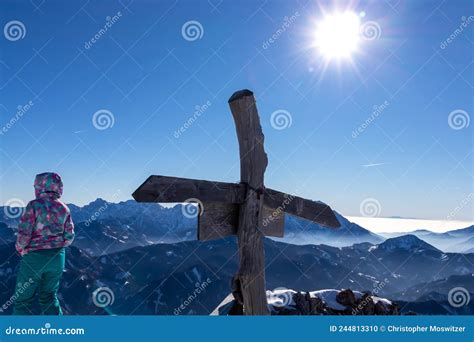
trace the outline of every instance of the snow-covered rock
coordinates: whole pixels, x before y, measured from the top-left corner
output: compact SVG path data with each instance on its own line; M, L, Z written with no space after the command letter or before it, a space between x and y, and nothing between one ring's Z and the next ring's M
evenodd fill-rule
M307 292L299 292L291 289L281 288L274 289L276 290L266 292L268 307L272 315L398 315L398 306L390 300L373 295L367 292L365 293L348 289L344 290L330 289L326 289ZM212 315L230 315L234 312L242 312L237 308L241 305L235 301L231 294L213 311Z

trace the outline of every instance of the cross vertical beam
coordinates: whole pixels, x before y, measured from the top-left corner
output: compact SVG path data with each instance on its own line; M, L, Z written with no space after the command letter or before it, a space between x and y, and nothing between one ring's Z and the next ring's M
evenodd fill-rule
M245 315L269 315L267 304L265 282L265 269L263 235L259 229L262 223L264 174L268 161L264 148L264 136L261 127L255 99L252 92L248 90L241 90L233 94L229 100L229 105L235 122L239 145L241 178L241 182L247 184L246 199L240 206L237 232L240 264L236 279L239 283L242 293Z

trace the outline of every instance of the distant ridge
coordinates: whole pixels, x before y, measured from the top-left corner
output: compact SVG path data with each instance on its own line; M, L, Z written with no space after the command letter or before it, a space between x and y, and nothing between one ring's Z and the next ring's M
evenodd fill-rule
M383 249L388 251L391 250L401 249L419 251L433 251L441 253L443 252L429 244L416 236L412 234L403 235L395 238L390 238L383 242L384 243L379 244L377 248Z
M78 206L74 204L68 204L78 231L83 230L89 237L84 236L75 243L82 244L84 248L89 244L89 252L93 254L100 253L100 248L94 246L96 241L118 241L113 246L114 250L121 250L135 246L141 246L155 243L188 241L196 239L196 218L188 219L182 215L182 203L175 206L165 206L154 203L138 203L132 199L119 202L111 202L98 198L83 206ZM336 216L341 223L341 227L337 229L330 229L290 215L286 215L285 232L285 237L274 240L294 244L312 244L316 245L325 244L330 246L341 247L364 243L378 244L388 239L405 235L413 235L441 251L450 252L474 253L474 226L452 230L445 233L435 233L427 229L417 229L411 232L382 233L376 234L336 212ZM4 215L8 211L8 207L0 207L0 223L14 229L18 223L19 216L13 217ZM14 239L12 229L3 229L0 225L0 242Z

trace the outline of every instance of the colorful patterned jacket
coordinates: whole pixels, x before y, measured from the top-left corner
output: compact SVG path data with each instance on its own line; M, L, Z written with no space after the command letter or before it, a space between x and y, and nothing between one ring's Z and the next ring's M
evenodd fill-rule
M63 184L60 176L55 173L43 173L37 175L34 184L36 199L29 202L20 220L17 237L16 246L17 251L22 255L24 255L31 251L45 249L65 247L71 244L74 238L74 226L70 214L69 208L58 199L62 196Z

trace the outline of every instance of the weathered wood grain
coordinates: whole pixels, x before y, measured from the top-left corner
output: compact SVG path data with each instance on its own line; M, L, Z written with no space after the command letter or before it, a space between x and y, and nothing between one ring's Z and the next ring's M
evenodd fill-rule
M203 209L202 213L198 218L198 240L205 241L223 238L229 236L236 235L239 216L238 217L239 205L230 203L217 203L207 202L203 204Z
M258 227L264 236L280 237L284 237L285 216L284 212L276 208L270 208L264 205L262 213L261 220L262 221L261 226Z
M239 215L239 204L206 202L202 204L202 213L198 217L198 240L205 241L223 238L237 234ZM264 236L280 237L284 237L284 213L272 208L268 208L263 206L263 224L259 229Z
M245 315L269 315L266 297L263 235L259 229L262 223L263 195L264 175L268 162L264 147L264 137L261 127L254 96L250 90L242 90L233 94L229 101L230 108L234 119L239 143L241 182L248 185L245 202L240 205L239 213L238 232L237 230L240 261L237 277L240 282L242 290L244 311Z
M268 207L276 208L289 214L300 217L331 228L338 228L340 225L332 209L325 203L308 200L297 196L291 195L270 189L265 190L264 204Z
M241 184L235 183L217 182L174 177L160 176L150 176L132 195L137 202L156 202L160 203L179 202L184 202L191 198L196 198L203 202L242 203L245 198L245 186Z

